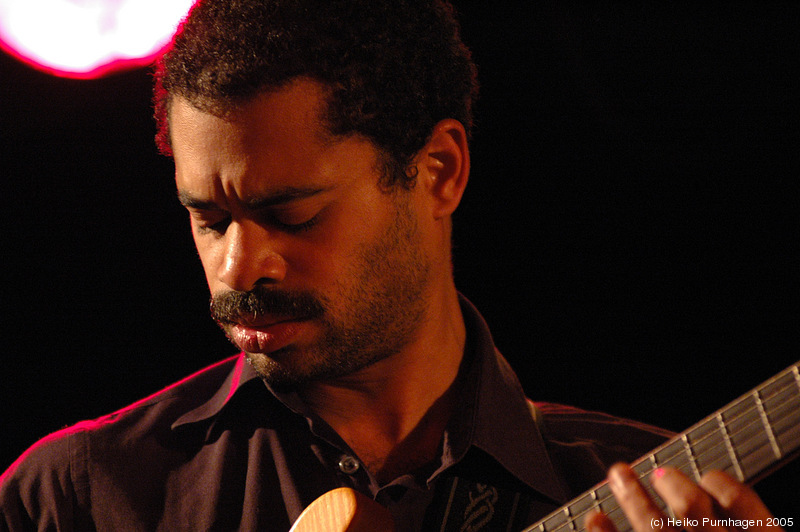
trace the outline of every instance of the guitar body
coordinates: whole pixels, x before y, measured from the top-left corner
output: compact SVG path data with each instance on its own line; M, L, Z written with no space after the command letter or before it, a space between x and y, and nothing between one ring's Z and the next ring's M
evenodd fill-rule
M338 488L322 495L306 508L295 523L289 532L391 532L395 529L392 517L388 510L370 498L349 488Z

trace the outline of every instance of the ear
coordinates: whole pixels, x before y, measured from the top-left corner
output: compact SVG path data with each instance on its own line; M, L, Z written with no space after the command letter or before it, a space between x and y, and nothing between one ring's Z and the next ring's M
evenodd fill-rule
M418 185L424 185L432 202L434 219L438 219L450 216L454 212L460 201L468 181L470 165L470 159L466 132L464 127L459 121L452 119L446 119L437 123L428 142L418 155L417 167L419 171L418 180Z

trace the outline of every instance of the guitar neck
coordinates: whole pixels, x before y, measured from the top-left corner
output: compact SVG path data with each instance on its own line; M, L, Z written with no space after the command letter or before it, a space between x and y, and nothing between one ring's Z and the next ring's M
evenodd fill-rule
M666 512L666 505L651 488L648 479L651 472L661 466L675 467L696 480L708 470L723 470L745 483L753 483L792 458L800 451L800 363L799 361L746 394L701 421L634 463L632 467L656 503ZM584 516L597 508L612 519L620 532L632 530L606 483L602 483L522 532L565 532L582 531Z

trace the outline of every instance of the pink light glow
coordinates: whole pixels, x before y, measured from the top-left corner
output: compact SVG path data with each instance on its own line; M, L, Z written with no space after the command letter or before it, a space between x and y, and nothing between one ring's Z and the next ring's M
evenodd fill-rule
M186 14L195 0L0 0L0 46L15 57L41 70L60 76L80 78L95 78L116 70L144 65L152 61L169 41L178 23Z

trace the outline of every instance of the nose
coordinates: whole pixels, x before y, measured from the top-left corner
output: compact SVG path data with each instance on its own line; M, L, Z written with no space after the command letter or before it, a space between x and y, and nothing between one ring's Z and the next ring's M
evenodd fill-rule
M241 222L235 221L229 225L224 235L223 251L224 255L219 263L218 274L218 279L233 290L242 291L250 290L259 284L274 284L283 281L286 275L287 267L286 261L277 250L277 242L267 229L254 222L245 220Z

